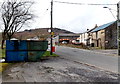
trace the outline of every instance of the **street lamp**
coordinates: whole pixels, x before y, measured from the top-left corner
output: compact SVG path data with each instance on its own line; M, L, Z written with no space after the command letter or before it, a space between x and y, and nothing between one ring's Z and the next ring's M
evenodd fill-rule
M118 3L117 6L117 11L108 7L102 7L104 8L108 8L111 13L113 16L117 21L117 30L118 28L117 34L118 46L118 55L120 55L120 3ZM113 10L117 12L117 18L114 16L111 10Z
M114 18L116 19L116 18L112 12L111 10L113 10L117 12L116 10L110 8L105 6L106 7L102 7L105 8L109 9L109 10Z
M108 8L109 10L113 10L117 12L117 10L110 8L105 6L105 7L102 8Z

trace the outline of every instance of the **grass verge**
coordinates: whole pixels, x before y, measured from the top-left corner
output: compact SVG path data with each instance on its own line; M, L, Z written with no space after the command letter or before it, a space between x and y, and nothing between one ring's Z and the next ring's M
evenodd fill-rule
M46 51L40 59L42 60L47 59L51 57L58 57L58 54L57 56L54 52L51 56L50 51Z
M86 49L90 50L90 48L83 44L79 45L69 44L60 44L60 46L64 46L71 47L75 48Z
M5 69L10 63L0 63L0 72L4 71ZM5 49L0 49L0 59L5 58Z
M5 58L5 49L0 49L0 58Z
M53 53L52 55L50 55L50 51L46 51L42 57L56 57L59 56Z

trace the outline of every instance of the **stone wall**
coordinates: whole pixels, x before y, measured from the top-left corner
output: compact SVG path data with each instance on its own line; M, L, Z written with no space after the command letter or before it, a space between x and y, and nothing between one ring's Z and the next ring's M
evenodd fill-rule
M105 29L105 48L108 49L113 49L117 48L117 22L115 22L115 23Z

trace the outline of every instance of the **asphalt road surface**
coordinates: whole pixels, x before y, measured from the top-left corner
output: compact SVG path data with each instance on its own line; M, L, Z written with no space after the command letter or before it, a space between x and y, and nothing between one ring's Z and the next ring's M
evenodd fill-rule
M56 54L57 54L62 58L68 59L74 61L87 64L93 66L98 67L102 69L118 73L118 56L114 56L109 54L105 54L98 52L100 53L93 51L88 50L73 48L61 46L56 46Z
M50 58L42 61L34 62L26 62L16 63L5 70L2 75L2 81L7 83L4 84L8 84L7 82L11 82L10 84L18 84L15 82L19 82L19 84L24 84L22 83L21 82L27 82L29 84L28 82L30 82L30 84L39 84L39 83L39 82L48 82L51 84L53 84L49 82L53 82L56 84L55 82L80 82L82 83L78 83L80 84L84 84L82 82L86 82L85 84L88 84L91 82L93 82L89 84L95 84L97 83L95 82L105 82L101 84L106 84L107 81L108 82L115 82L110 84L118 84L118 74L111 72L99 69L100 68L93 67L78 63L65 59L58 57L53 57L55 58ZM70 83L68 84L72 84L74 83ZM43 84L45 83L41 83L40 84ZM25 84L27 83L23 83ZM60 83L56 83L58 84Z
M7 67L7 68L2 74L2 82L6 82L5 84L8 82L11 82L11 84L16 84L16 82L20 82L18 83L25 82L34 82L39 84L39 82L93 82L93 83L94 84L94 82L114 82L117 84L119 75L120 74L114 73L113 72L118 72L117 71L118 66L117 56L111 56L113 55L108 56L108 54L104 54L98 53L91 51L79 49L66 47L57 47L57 49L56 53L61 56L57 57L52 57L42 60L40 60L36 62L25 62L15 63L12 65ZM99 67L100 67L104 68L104 69L96 68ZM89 65L94 65L97 67L91 66ZM88 64L83 64L86 63ZM106 71L107 70L108 70L110 71ZM104 70L105 68L106 70ZM1 79L1 75L0 77Z

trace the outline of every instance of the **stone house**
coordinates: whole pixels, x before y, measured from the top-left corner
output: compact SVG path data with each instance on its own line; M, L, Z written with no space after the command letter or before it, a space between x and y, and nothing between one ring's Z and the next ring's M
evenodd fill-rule
M117 21L113 21L113 22L108 23L100 26L96 28L90 32L92 36L91 36L90 40L92 41L89 43L93 45L91 46L98 47L106 49L112 49L117 48Z
M114 22L110 22L102 25L98 27L97 25L92 29L91 30L87 30L87 31L81 34L80 33L80 38L79 42L82 43L83 43L88 46L95 47L97 47L107 49L113 49L117 48L117 21L112 21Z

